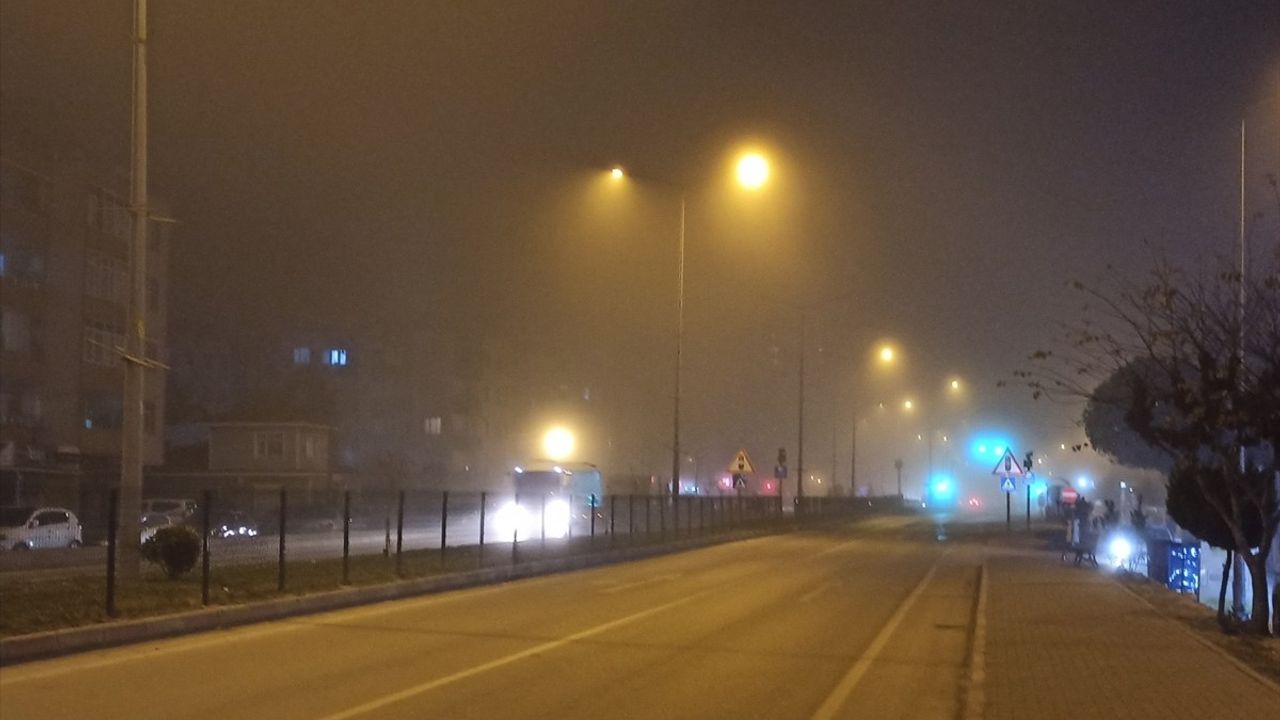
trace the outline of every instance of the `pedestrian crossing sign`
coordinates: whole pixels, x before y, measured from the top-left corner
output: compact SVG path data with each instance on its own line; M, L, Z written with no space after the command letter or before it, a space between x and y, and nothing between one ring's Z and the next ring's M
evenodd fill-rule
M1013 493L1016 489L1016 480L1012 477L1006 476L1001 478L1000 487L1001 491L1007 493Z
M735 457L728 467L729 472L735 474L755 474L755 469L745 449L738 451Z

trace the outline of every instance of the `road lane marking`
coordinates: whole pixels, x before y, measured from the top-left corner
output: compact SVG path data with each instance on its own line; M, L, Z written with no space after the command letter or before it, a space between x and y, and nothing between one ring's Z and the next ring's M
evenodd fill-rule
M799 602L806 603L810 601L818 595L833 586L834 583L829 582L821 585L809 592L799 598Z
M536 655L548 652L687 603L711 593L715 589L707 589L664 604L586 629L559 639L550 641L417 685L396 692L324 717L318 720L346 720L402 701L452 683L502 667Z
M988 589L988 568L985 559L979 568L977 596L974 613L974 622L970 653L968 682L965 691L965 701L963 717L966 720L981 720L984 714L985 702L985 671L986 621Z
M879 632L865 651L812 716L813 720L828 720L834 718L858 683L870 668L891 637L934 576L941 561L940 556L919 583L914 588Z
M860 537L828 548L812 555L811 558L822 557L839 551L851 546L861 543L864 543L869 539L864 537Z
M621 592L653 583L662 582L672 580L680 577L680 573L670 573L652 577L637 581L610 586L599 591L604 594L611 594Z
M561 576L550 575L485 586L448 591L411 598L382 601L371 605L357 606L229 628L206 630L190 635L161 638L117 647L86 651L82 654L51 658L18 665L0 668L0 687L82 671L98 669L131 661L142 661L182 652L196 651L231 643L254 640L271 635L321 627L334 622L348 622L391 613L414 611L426 606L463 599L470 599L508 589L517 581L522 587L549 582Z

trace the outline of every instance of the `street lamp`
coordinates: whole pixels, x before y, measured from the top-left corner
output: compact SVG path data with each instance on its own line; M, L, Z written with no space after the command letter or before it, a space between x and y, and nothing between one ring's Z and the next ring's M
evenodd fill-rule
M548 430L544 435L542 441L543 451L549 459L556 461L563 461L568 459L573 453L576 446L576 440L574 434L568 429L561 426L556 426Z
M647 182L674 188L680 192L679 224L677 256L677 308L675 354L672 444L672 476L670 491L673 496L678 496L681 464L680 427L681 387L683 355L685 289L686 225L687 188L683 184L646 177ZM737 180L743 188L754 191L762 187L769 178L769 165L764 156L754 151L741 156L737 164ZM610 177L615 183L627 179L627 173L618 165L609 170Z
M737 163L737 178L740 185L749 190L756 190L763 186L768 179L770 171L767 159L759 153L751 152L742 156Z

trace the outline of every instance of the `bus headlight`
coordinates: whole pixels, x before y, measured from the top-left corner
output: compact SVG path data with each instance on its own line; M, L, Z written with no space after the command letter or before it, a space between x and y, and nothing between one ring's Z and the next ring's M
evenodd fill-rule
M514 502L507 502L499 508L494 518L494 526L497 531L499 541L504 541L513 537L526 541L531 535L530 531L531 519L527 510L522 506Z
M563 538L569 535L571 519L571 509L569 503L561 499L547 501L545 508L545 526L547 538Z

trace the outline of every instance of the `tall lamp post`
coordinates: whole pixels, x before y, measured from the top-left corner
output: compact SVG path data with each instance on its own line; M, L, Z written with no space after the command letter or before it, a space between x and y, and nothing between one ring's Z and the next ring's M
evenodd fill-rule
M686 222L687 188L680 183L646 178L646 181L676 189L680 194L679 226L677 249L677 294L672 437L672 478L669 488L673 497L679 495L679 482L681 462L680 423L684 328L686 244ZM752 152L742 156L737 163L736 172L738 183L747 190L755 190L763 186L768 180L770 169L767 159L761 154ZM615 181L621 181L627 178L627 174L621 167L615 166L610 171L610 177Z

